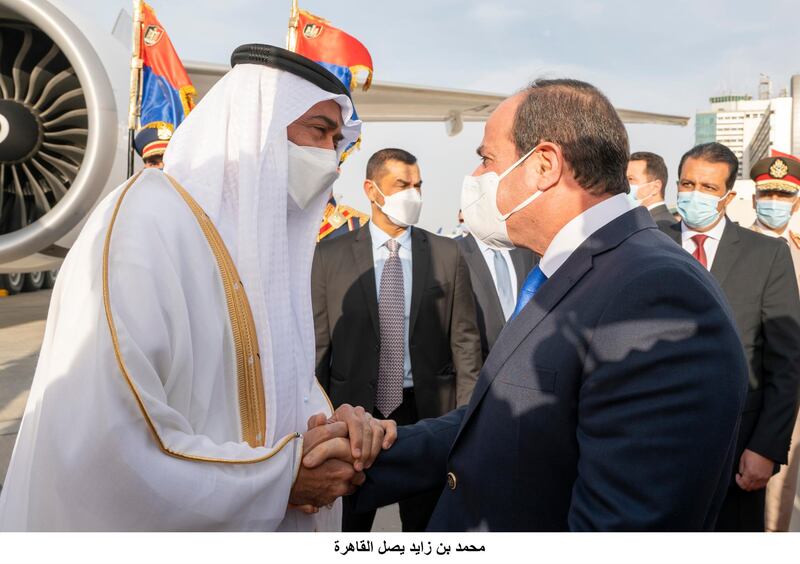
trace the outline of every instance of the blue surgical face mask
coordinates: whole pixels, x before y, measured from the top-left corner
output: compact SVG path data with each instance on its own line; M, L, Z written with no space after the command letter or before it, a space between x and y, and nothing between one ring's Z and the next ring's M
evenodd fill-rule
M759 221L772 229L778 229L783 227L790 221L792 214L793 202L787 202L776 200L756 200L756 211Z
M652 180L641 184L629 184L630 188L628 195L629 200L635 205L640 205L642 201L654 195L653 193L650 194L642 198L639 197L639 192L646 187L651 185L656 181Z
M705 194L696 191L686 192L679 191L677 197L677 207L680 215L688 227L693 228L703 228L712 224L718 220L721 214L717 208L719 203L725 196L718 197Z
M637 196L640 186L637 184L629 184L630 188L628 195L629 200L635 205L639 205L639 201Z

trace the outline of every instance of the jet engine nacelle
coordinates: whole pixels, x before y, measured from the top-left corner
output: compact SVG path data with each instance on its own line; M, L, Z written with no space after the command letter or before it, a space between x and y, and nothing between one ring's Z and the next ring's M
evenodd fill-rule
M130 50L108 32L98 30L93 22L83 21L79 13L67 15L53 3L45 0L0 0L0 273L42 271L57 267L76 237L86 217L104 192L124 181L126 169L127 105Z

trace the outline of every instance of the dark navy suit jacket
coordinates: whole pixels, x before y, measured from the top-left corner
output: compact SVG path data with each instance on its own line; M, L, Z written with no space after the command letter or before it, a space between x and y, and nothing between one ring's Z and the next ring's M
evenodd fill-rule
M727 302L715 281L692 257L657 229L647 210L640 207L613 220L586 240L539 290L517 318L506 325L486 361L469 404L442 417L400 428L396 445L380 455L355 499L357 510L383 506L423 491L441 490L441 496L428 528L433 531L712 530L729 482L738 426L747 388L747 365Z

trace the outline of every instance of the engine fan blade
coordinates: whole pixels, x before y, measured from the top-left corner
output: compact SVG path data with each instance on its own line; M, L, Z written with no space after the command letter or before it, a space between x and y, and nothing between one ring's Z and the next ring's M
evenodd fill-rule
M45 142L42 145L43 148L50 150L50 152L59 154L66 157L72 157L79 162L81 161L86 149L70 145Z
M88 116L87 110L84 108L78 109L67 112L58 117L54 119L44 123L45 131L51 128L66 122L74 118Z
M65 81L75 76L75 72L71 67L60 72L49 81L35 102L31 105L37 109L41 108L42 103L46 102L47 98L51 91Z
M40 113L40 117L44 119L53 112L57 110L61 106L74 98L82 96L82 88L76 88L65 93L60 96L53 102L46 109Z
M27 84L23 84L22 64L33 42L33 33L29 30L24 31L22 45L14 62L12 72L14 87L14 99L18 101L23 100L23 89L27 94Z
M19 226L23 227L27 225L27 210L22 185L19 180L15 165L11 165L12 179L14 190L16 196L15 200L16 210L19 216Z
M60 52L59 48L54 43L48 52L33 69L30 76L28 91L24 103L26 104L30 104L33 96L39 91L38 80L45 69Z
M0 233L4 233L3 226L3 213L2 215L5 193L5 173L6 165L0 163Z
M79 143L83 141L81 144L85 147L88 136L88 129L84 128L71 128L57 131L45 131L44 134L45 139L49 139L61 141L62 140L74 143Z
M48 200L44 189L39 182L31 172L29 168L25 164L21 164L20 166L28 180L34 199L38 209L36 210L39 216L43 215L52 209L50 203Z
M2 93L2 99L9 99L9 88L6 82L6 77L0 68L0 93ZM5 39L2 33L0 33L0 53L2 53L4 48Z
M36 170L42 175L58 201L66 194L68 189L64 182L51 172L48 168L43 165L35 158L30 161L31 163Z
M78 170L78 166L75 165L58 157L49 154L42 150L37 154L47 162L52 165L60 171L72 181L73 181L77 174Z

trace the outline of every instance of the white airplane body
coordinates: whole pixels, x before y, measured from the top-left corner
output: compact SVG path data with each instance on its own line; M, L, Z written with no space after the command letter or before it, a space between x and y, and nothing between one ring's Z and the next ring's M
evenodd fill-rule
M85 219L102 196L126 180L128 131L127 126L131 49L124 39L131 36L126 12L121 11L114 29L103 29L79 0L0 0L0 54L5 50L0 67L0 196L0 273L45 271L57 267L77 236ZM377 81L365 92L358 88L352 95L360 117L364 122L442 122L451 136L460 133L464 122L483 122L507 95L401 84ZM185 64L200 99L230 67L225 65L189 61ZM689 118L685 117L618 109L623 122L686 126ZM39 124L39 140L8 147L9 139L20 139L23 130L35 135L29 122ZM119 7L130 9L129 2L119 2Z

